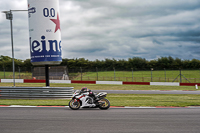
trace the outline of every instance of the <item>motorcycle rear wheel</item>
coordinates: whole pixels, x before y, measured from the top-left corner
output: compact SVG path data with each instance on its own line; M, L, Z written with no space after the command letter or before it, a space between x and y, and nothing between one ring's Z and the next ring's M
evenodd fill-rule
M110 103L109 100L108 100L104 98L99 101L101 102L105 102L103 104L99 104L99 108L103 110L105 110L109 108L110 107Z
M78 110L80 107L81 106L80 101L78 101L74 99L72 99L69 103L69 107L73 110Z

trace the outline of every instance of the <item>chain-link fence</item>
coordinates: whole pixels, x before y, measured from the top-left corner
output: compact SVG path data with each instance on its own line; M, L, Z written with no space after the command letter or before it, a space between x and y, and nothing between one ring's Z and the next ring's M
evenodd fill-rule
M15 78L18 79L32 79L32 68L20 67L16 67L15 70ZM12 79L13 77L13 72L12 68L10 68L4 67L6 68L1 68L0 71L0 79Z
M200 81L200 70L164 70L166 69L160 70L154 70L152 69L148 71L135 71L132 69L124 71L116 70L113 67L113 70L98 70L98 68L97 68L93 70L89 70L80 68L81 69L69 69L69 74L68 72L69 79L74 80L93 81L117 81L136 82L172 82L195 83L199 83Z
M15 68L15 79L45 79L45 67L36 67L38 66L27 69L29 68L23 68L21 67ZM50 66L49 69L49 79L52 80L69 80L69 78L67 74L67 67L65 66ZM0 79L13 79L13 72L11 67L11 69L9 68L10 69L6 68L2 68L4 69L0 70Z
M116 81L137 82L169 82L196 83L200 83L200 69L198 70L164 70L166 69L160 70L153 70L153 69L146 71L148 70L135 71L134 69L126 70L116 70L115 68L111 69L100 69L96 67L95 69L84 69L80 67L79 69L67 69L67 66L50 66L49 69L49 79L52 80L54 79L59 80L73 80L94 81ZM18 67L20 68L15 68L15 78L18 79L45 79L45 68L43 67L38 67L26 68L22 68ZM12 70L6 69L2 69L4 70L0 70L0 79L4 79L8 78L11 79L13 78L13 74Z

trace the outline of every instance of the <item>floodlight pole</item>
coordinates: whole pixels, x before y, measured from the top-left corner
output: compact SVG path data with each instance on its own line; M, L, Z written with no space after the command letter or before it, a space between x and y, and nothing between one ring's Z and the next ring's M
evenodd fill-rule
M13 73L13 85L15 88L15 69L14 58L14 54L13 41L13 32L12 23L13 15L11 10L9 11L4 11L2 12L6 14L6 19L10 20L11 35L11 39L12 53L12 59Z
M12 11L29 11L27 10L12 10L8 11L3 11L1 12L6 14L6 19L10 20L11 35L11 39L12 53L12 59L13 73L13 85L15 88L15 67L14 58L14 54L13 39L13 28L12 24L13 16Z
M12 52L12 58L13 72L13 84L15 88L15 68L14 57L14 53L13 40L13 34L12 21L12 17L10 20L11 34L11 38ZM11 16L12 14L10 9L10 11Z

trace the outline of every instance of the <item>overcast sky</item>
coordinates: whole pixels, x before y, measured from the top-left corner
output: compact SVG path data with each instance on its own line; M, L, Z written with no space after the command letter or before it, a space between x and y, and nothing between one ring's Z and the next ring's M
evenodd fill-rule
M60 0L60 17L62 40L63 58L83 58L91 60L99 59L100 60L104 60L105 58L126 59L134 57L140 57L145 58L148 60L171 56L175 58L177 57L183 59L200 59L200 0L71 0L73 1L65 0ZM30 58L29 47L28 16L28 12L14 12L13 24L14 36L14 42L15 58L24 60ZM8 19L6 21L5 14L1 13L0 16L0 55L12 56L11 51L10 24ZM27 10L27 0L0 0L0 11L10 10Z

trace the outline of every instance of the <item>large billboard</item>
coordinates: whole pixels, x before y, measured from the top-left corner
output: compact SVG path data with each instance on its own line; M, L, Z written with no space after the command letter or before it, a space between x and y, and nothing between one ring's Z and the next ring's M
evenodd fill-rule
M60 64L62 60L61 36L60 22L59 1L60 0L28 0L28 5L29 25L29 41L30 45L31 63L34 65L53 65Z

